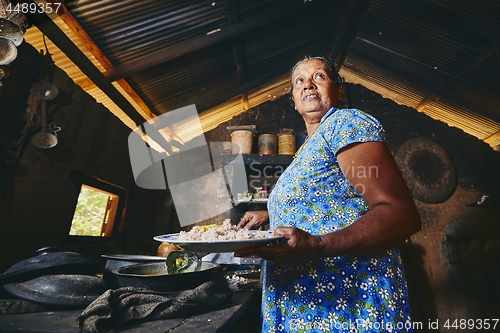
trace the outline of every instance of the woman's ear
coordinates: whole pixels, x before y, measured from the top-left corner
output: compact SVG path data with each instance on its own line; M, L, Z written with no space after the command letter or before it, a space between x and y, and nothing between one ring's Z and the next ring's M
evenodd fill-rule
M337 97L339 101L343 99L342 98L344 91L344 87L343 85L339 85L338 88L338 97Z

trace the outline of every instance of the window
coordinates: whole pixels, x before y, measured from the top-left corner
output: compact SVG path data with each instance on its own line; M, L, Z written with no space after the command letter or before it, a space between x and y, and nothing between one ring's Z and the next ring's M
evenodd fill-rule
M71 226L69 236L87 236L108 237L112 235L114 222L118 211L119 195L88 185L82 184Z

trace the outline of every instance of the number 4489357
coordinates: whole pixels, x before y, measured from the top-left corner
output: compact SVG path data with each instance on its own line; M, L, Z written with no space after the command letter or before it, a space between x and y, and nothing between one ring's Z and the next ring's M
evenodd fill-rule
M10 3L8 5L6 9L5 8L6 12L11 13L13 12L27 14L44 13L46 14L57 13L62 3L52 3L48 2L44 3L37 3L31 2L33 3L19 3L14 6Z
M495 330L500 319L457 319L453 320L447 319L443 326L446 329L459 329L482 330L480 329L489 330Z

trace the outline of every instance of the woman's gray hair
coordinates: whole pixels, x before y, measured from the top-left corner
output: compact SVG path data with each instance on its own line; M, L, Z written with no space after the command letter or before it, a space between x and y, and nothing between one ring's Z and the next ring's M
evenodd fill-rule
M298 65L303 62L305 61L312 60L317 60L321 61L326 64L326 65L332 74L332 78L334 82L338 85L343 84L344 80L338 73L336 69L334 67L330 59L327 58L322 56L312 56L308 55L310 56L304 56L304 58L300 60L295 64L290 72L291 80L291 84L292 90L294 86L293 77L293 73Z

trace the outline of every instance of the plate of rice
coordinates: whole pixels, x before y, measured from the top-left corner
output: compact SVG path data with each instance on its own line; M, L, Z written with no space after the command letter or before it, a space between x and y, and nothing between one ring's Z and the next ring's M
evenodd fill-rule
M183 231L177 233L155 236L154 240L161 242L170 243L175 245L187 251L211 253L215 253L234 252L244 248L261 245L268 245L279 242L284 237L280 236L273 236L272 231L267 231L243 229L238 229L235 225L231 225L230 220L226 220L221 224L214 224L199 226L195 226L189 231Z

